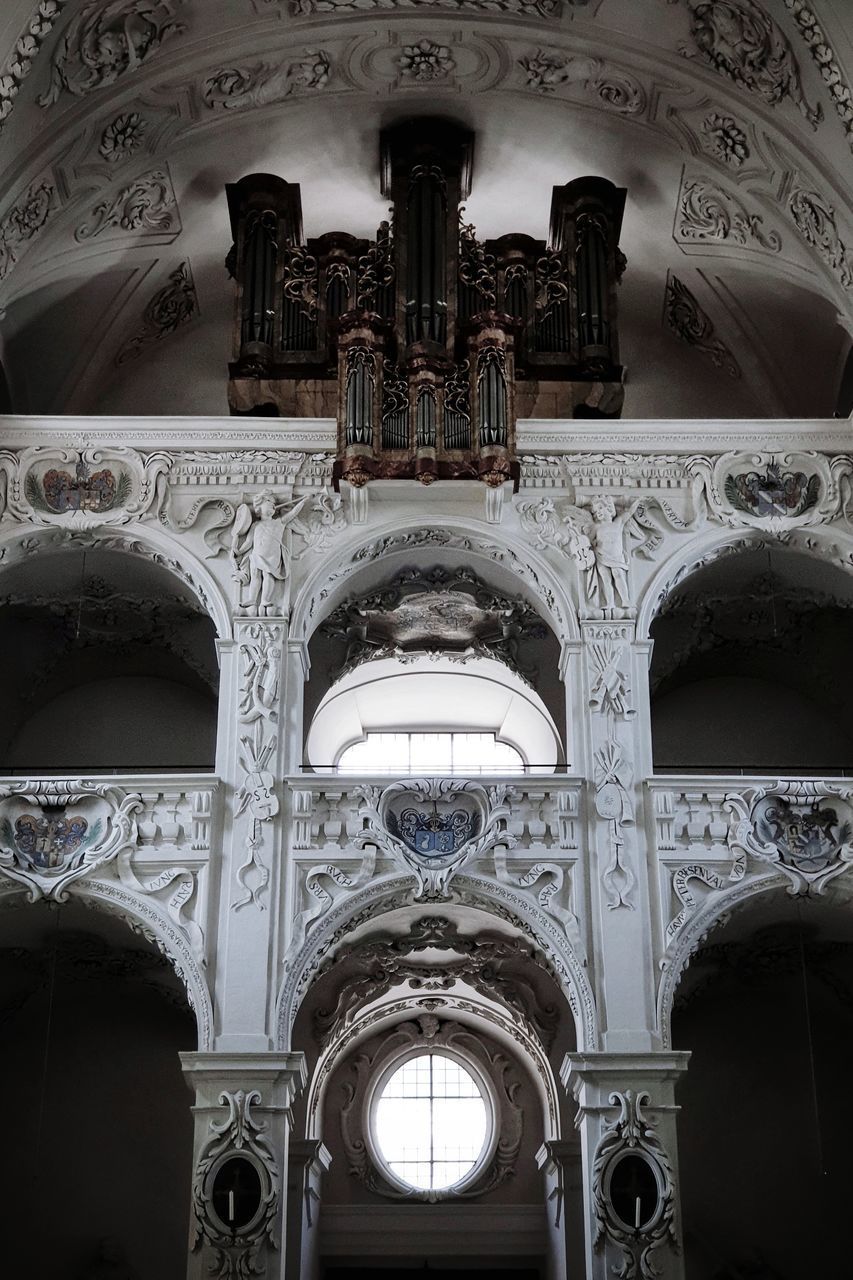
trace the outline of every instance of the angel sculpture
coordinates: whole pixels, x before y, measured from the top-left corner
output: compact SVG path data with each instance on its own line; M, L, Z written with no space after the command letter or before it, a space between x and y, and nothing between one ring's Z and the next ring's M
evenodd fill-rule
M536 535L537 545L543 548L551 547L566 548L582 572L587 600L591 606L602 609L627 608L631 606L628 579L629 563L629 538L633 537L635 551L648 554L660 541L660 532L644 514L647 499L637 499L620 510L612 496L602 495L591 498L589 506L569 505L560 511L552 499L521 507L522 525Z
M290 528L307 500L303 498L289 505L279 504L271 490L264 490L255 496L251 504L244 502L238 508L235 516L231 541L231 555L235 568L235 577L241 588L241 607L254 616L267 617L280 612L274 602L279 587L289 576L291 564ZM284 506L282 514L276 513Z

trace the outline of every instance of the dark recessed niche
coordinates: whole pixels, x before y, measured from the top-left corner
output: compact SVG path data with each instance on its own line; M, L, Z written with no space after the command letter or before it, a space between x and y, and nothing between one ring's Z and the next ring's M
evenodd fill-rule
M248 1226L258 1214L261 1206L262 1190L259 1172L254 1163L243 1157L235 1156L226 1160L215 1174L211 1191L212 1206L216 1215L229 1232L237 1234Z
M659 1185L653 1169L645 1158L631 1151L619 1156L613 1164L609 1179L609 1198L615 1216L626 1228L637 1229L647 1226L655 1217L659 1202Z

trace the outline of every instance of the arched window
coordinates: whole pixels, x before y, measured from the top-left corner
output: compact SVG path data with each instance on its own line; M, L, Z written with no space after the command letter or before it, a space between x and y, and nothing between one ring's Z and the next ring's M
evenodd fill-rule
M400 773L460 773L553 771L561 757L560 739L553 721L540 696L516 673L494 659L479 656L462 663L453 655L420 654L407 659L384 658L360 665L329 688L316 711L307 740L308 762L316 769Z

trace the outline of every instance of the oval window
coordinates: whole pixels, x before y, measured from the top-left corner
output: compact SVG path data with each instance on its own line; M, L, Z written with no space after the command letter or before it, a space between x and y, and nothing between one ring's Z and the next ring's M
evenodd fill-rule
M427 1053L411 1058L389 1076L380 1090L373 1109L373 1137L379 1155L393 1177L407 1187L419 1190L446 1190L468 1180L480 1166L488 1151L491 1128L491 1109L480 1085L472 1073L454 1059L438 1053Z
M260 1175L254 1163L243 1157L235 1156L226 1160L215 1174L211 1191L212 1206L218 1218L228 1231L235 1235L248 1226L257 1215L261 1206L262 1191Z
M612 1166L609 1179L609 1197L615 1215L625 1227L639 1230L651 1223L658 1211L659 1197L658 1181L650 1164L646 1159L635 1153L628 1152L618 1157Z

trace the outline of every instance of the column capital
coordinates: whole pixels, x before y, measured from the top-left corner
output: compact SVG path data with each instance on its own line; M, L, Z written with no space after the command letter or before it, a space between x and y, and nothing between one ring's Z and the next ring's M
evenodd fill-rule
M560 1071L560 1079L567 1091L577 1097L580 1088L585 1084L607 1088L631 1082L638 1077L637 1083L642 1084L646 1079L650 1083L674 1083L685 1073L691 1055L690 1051L668 1051L664 1052L636 1052L570 1053L565 1056Z
M290 1161L292 1165L301 1164L309 1174L318 1175L328 1171L332 1161L332 1154L322 1141L318 1139L291 1139L289 1146Z
M219 1093L238 1089L258 1089L263 1097L262 1109L288 1109L307 1082L307 1071L304 1054L300 1052L180 1052L182 1069L188 1081L195 1090L201 1106L220 1107Z

